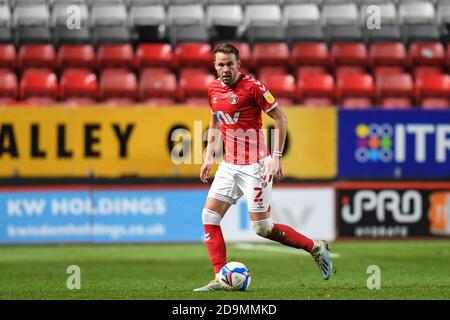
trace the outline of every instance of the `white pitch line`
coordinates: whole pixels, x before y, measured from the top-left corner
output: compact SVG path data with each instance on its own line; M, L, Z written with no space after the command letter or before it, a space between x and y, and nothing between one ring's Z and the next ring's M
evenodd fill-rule
M278 246L259 244L237 244L233 246L238 249L245 250L257 251L278 252L284 253L306 255L310 255L309 253L303 250L300 250L293 248ZM338 253L330 252L330 257L333 258L339 258L340 254Z

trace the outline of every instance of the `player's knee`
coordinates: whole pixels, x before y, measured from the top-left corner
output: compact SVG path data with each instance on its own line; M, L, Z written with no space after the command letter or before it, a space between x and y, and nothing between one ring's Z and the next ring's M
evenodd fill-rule
M273 222L271 218L266 219L257 221L252 221L252 226L257 235L264 237L268 237L271 232L273 228Z
M222 217L221 215L209 209L205 208L203 208L202 213L202 220L203 224L209 224L216 225L220 225L220 224Z

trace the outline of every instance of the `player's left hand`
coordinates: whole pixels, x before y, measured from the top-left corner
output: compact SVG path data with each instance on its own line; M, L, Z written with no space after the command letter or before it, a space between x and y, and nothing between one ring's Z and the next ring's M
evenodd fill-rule
M270 162L269 173L269 182L271 182L273 178L274 182L278 182L282 180L282 176L281 159L280 157L273 157Z

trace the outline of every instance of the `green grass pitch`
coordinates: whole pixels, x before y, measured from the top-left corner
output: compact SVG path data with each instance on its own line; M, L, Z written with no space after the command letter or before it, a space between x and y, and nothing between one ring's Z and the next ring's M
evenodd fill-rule
M191 290L208 282L213 276L205 246L201 244L163 244L107 245L23 246L0 246L0 299L133 299L190 300L219 299L256 300L273 299L277 300L318 299L450 299L450 240L433 241L339 241L331 244L331 251L336 255L333 260L338 272L328 281L323 281L317 267L310 256L277 244L228 245L228 261L239 261L245 263L252 272L252 281L248 292L225 292L195 293ZM81 270L81 290L67 290L66 283L69 276L65 271L69 265L78 265ZM381 288L369 290L366 281L372 274L366 271L370 265L377 265L381 272Z

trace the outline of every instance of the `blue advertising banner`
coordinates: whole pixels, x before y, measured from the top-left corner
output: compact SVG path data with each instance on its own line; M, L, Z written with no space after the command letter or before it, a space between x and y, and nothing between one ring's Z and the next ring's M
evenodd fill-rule
M450 177L450 111L444 110L341 110L338 117L338 172L340 178L365 179L400 179L404 178L409 179L414 178L427 179L446 178Z
M43 243L66 242L136 242L159 241L201 241L203 234L201 215L202 209L206 198L207 190L118 190L109 191L91 190L66 191L26 191L0 192L0 243Z

